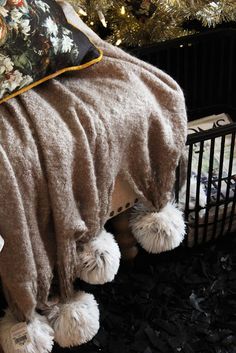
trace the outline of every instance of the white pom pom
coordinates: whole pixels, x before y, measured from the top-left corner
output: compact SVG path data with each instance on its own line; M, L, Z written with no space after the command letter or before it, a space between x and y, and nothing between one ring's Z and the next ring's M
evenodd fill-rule
M130 224L133 234L136 239L145 250L151 253L158 253L173 249L178 246L182 241L184 237L185 233L185 225L182 212L172 203L168 203L165 207L158 212L152 212L142 205L136 206L130 220Z
M83 250L78 254L79 258L79 263L78 274L79 278L90 284L103 284L112 281L118 271L120 262L120 252L119 247L114 238L113 235L103 230L98 236L94 238L86 244L83 245Z
M30 341L24 349L24 353L48 353L52 351L53 345L53 339L54 333L52 328L50 327L46 317L40 315L35 312L35 317L27 324L27 328L29 340ZM4 317L0 321L0 339L1 345L5 353L11 353L15 352L11 335L11 330L15 325L19 323L14 317L8 308Z
M57 306L58 310L53 312L54 314L48 316L50 323L54 330L55 340L61 347L68 347L77 346L87 342L91 340L96 334L99 328L99 313L98 306L96 301L92 295L81 291L76 294L76 296L67 303L63 304L60 304Z

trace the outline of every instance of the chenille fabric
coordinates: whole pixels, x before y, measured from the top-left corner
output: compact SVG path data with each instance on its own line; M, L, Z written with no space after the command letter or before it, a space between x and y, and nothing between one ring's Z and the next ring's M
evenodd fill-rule
M35 308L47 305L53 277L59 277L61 300L65 300L73 294L73 283L78 271L78 260L77 255L80 245L98 234L109 217L109 213L115 181L118 175L128 182L141 201L147 202L158 210L165 206L171 197L175 178L175 171L184 150L186 137L186 114L184 96L178 84L165 73L129 55L120 49L104 42L89 29L75 16L78 26L90 36L95 44L103 50L104 56L101 62L80 72L74 72L54 79L0 105L0 233L6 242L0 256L0 274L9 305L19 319L31 319ZM64 11L72 11L69 5L64 5Z

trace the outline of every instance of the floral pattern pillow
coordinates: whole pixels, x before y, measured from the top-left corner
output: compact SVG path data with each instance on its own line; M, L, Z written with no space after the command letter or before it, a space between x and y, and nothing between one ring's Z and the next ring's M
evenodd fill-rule
M96 48L82 32L68 23L60 6L53 0L0 0L0 103L5 101L41 83L66 71L82 69L102 59L102 54L100 50Z

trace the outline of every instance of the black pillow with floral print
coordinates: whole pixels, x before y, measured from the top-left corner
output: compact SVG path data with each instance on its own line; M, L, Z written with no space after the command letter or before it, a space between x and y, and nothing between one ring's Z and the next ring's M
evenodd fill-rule
M83 32L68 23L61 7L53 0L0 0L0 103L1 103L41 83L66 71L81 69L87 67L100 60L102 56L101 51L93 45Z

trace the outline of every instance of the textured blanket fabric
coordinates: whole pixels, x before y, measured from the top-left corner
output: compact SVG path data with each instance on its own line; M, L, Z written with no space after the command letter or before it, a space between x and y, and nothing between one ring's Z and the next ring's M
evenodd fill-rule
M80 24L104 52L104 58L100 63L85 70L54 79L0 105L0 232L6 243L0 255L0 274L9 305L19 319L30 319L35 308L47 305L53 277L58 275L60 286L60 294L64 299L71 295L78 268L77 252L80 242L86 242L100 231L108 217L114 183L118 174L127 180L140 199L148 202L158 210L164 206L171 197L176 167L183 152L186 136L186 115L183 94L176 82L163 72L130 56L121 50L102 41L81 22Z

